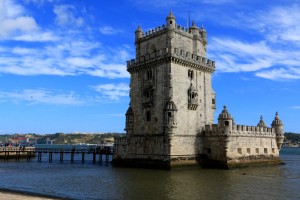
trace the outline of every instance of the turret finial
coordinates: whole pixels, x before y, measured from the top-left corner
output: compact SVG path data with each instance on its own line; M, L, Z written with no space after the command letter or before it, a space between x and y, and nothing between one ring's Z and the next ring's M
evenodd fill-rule
M175 20L175 16L173 14L172 9L171 9L168 16L166 17L169 18L174 18Z
M279 119L278 112L276 111L275 117L272 123L272 127L278 125L283 125L282 121Z

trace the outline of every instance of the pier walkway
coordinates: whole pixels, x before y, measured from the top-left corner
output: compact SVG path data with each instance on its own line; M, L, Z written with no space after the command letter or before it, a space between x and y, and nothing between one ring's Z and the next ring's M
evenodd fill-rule
M14 159L19 160L22 158L27 159L27 161L31 161L32 158L37 157L38 162L42 162L42 155L44 154L48 154L48 162L52 162L53 158L53 154L58 154L59 156L59 161L64 161L64 159L70 155L70 161L74 163L74 158L76 154L80 154L81 156L81 161L85 163L85 158L86 154L92 154L92 159L95 164L97 160L97 155L99 158L99 162L102 162L104 160L107 162L113 154L113 149L107 147L103 148L98 147L94 148L70 148L65 149L63 148L45 148L25 147L27 148L21 147L3 147L5 148L0 148L0 159L4 159L6 160L16 158Z

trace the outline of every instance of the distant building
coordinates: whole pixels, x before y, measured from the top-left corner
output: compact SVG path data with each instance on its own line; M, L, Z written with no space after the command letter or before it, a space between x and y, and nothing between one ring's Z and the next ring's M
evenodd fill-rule
M177 24L174 16L171 11L166 20L166 24L143 33L139 25L135 33L136 58L127 62L127 70L131 74L130 83L130 104L126 114L126 137L116 138L113 159L113 163L117 165L123 165L147 167L156 167L169 168L180 165L203 165L215 167L227 167L255 163L279 163L279 153L284 137L283 124L279 118L277 112L271 128L266 127L262 117L257 126L247 126L235 124L233 118L225 106L218 119L218 124L214 124L214 114L216 107L216 95L212 88L211 76L215 69L215 62L206 58L207 37L204 27L198 28L194 22L191 27L185 28Z
M46 144L51 144L51 146L54 142L54 140L51 140L49 137L48 139L47 137Z

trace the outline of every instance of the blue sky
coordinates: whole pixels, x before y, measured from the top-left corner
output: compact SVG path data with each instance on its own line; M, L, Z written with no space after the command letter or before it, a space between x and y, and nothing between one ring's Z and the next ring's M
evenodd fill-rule
M216 61L216 71L213 76L213 87L217 96L217 107L215 122L225 103L238 124L256 125L262 114L266 123L270 125L277 110L285 126L285 131L300 132L300 99L299 95L300 77L300 4L298 0L282 0L265 2L260 0L191 0L187 1L133 0L111 1L83 0L0 0L0 134L10 133L103 132L124 132L125 115L129 102L129 74L126 70L126 61L135 57L134 32L139 24L144 31L163 25L171 8L178 24L187 26L188 13L198 26L204 25L208 35L207 57Z

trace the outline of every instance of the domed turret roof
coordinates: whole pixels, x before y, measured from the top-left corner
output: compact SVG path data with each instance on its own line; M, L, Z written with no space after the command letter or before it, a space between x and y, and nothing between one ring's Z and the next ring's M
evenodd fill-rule
M281 125L283 125L282 121L280 120L278 116L278 112L277 111L274 119L272 122L272 126Z
M259 123L256 125L259 127L267 127L267 126L264 121L263 118L263 116L261 115Z
M203 32L207 32L206 31L203 24L202 25L200 30Z
M172 10L170 10L170 12L168 16L167 17L168 20L170 18L175 19L175 17L172 12Z
M135 32L143 32L139 24L138 27Z
M173 110L171 111L177 111L177 108L174 102L170 99L166 104L165 106L165 110L169 110L169 111Z
M198 29L198 27L196 25L194 20L193 19L191 28L194 29Z
M222 119L233 119L231 115L228 111L226 106L224 105L222 112L220 113L218 118L219 120Z

